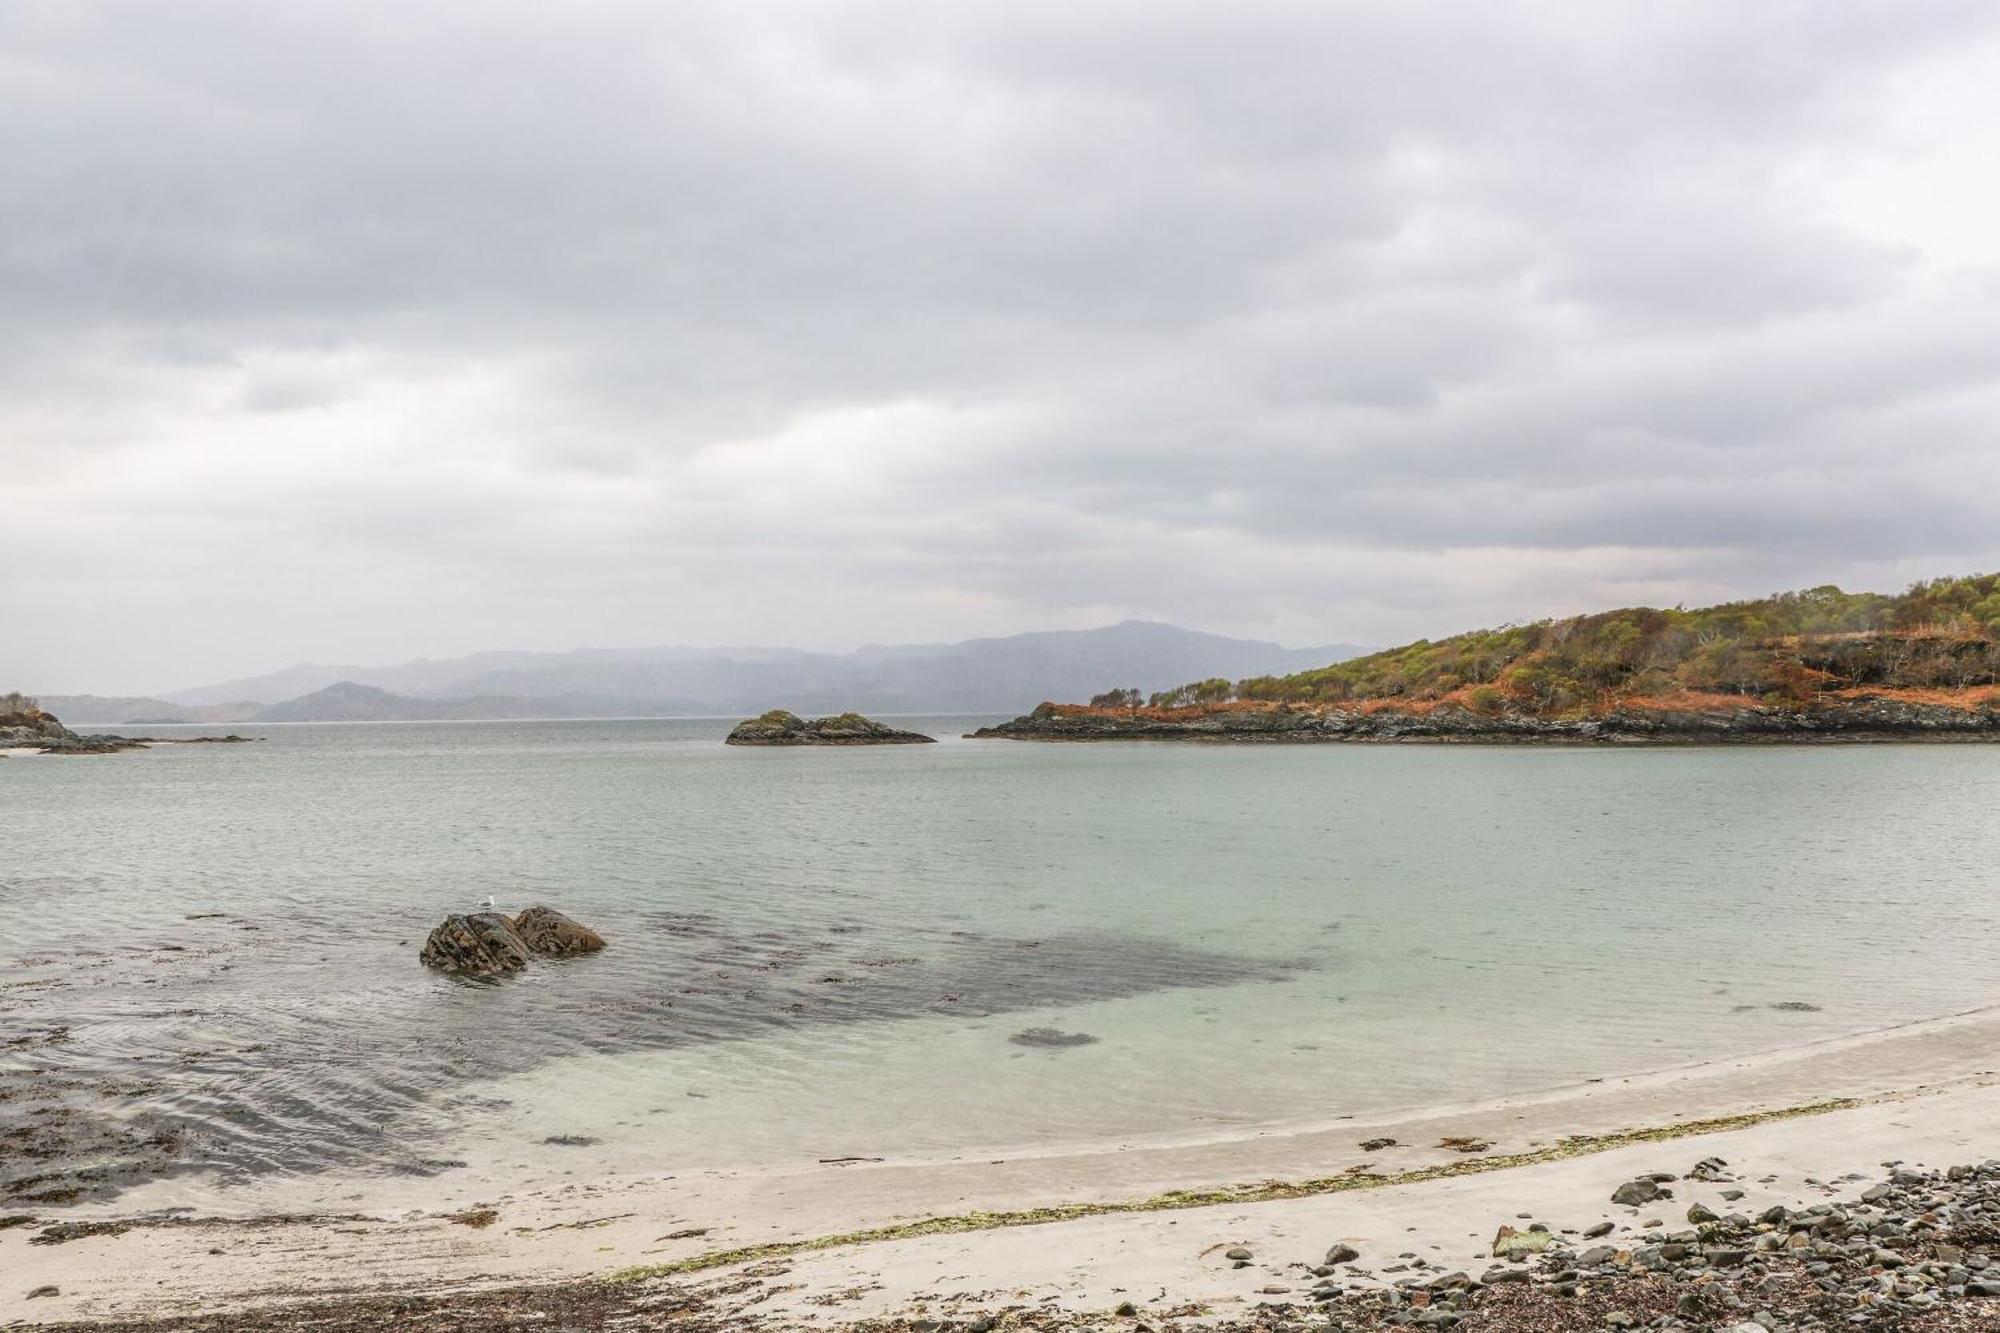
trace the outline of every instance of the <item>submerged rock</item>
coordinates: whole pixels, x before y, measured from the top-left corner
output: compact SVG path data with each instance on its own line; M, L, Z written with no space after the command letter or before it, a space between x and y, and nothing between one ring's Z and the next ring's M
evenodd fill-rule
M846 745L934 743L935 738L918 733L894 729L855 713L849 713L807 721L785 710L777 709L738 724L725 739L727 744L781 746L804 745Z
M1097 1043L1100 1039L1093 1035L1079 1032L1073 1033L1046 1027L1035 1027L1011 1035L1008 1040L1014 1044L1028 1046L1059 1049L1077 1047Z
M605 947L605 941L597 932L554 909L538 905L527 908L512 919L512 929L529 951L540 956L567 957L597 952Z
M507 916L492 912L451 915L430 933L419 956L423 964L461 976L488 977L518 970L527 964L531 952Z

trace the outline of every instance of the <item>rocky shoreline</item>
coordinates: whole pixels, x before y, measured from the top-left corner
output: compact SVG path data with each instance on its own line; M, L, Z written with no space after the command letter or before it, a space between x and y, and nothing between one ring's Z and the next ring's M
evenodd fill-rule
M1558 1231L1540 1222L1499 1225L1490 1250L1496 1262L1476 1275L1417 1258L1378 1269L1370 1277L1398 1274L1388 1286L1355 1291L1347 1279L1361 1256L1341 1245L1312 1268L1311 1300L1344 1328L1370 1329L1400 1326L1476 1329L1553 1328L1727 1330L1731 1333L1804 1333L1827 1329L1967 1329L2000 1327L2000 1323L2000 1160L1927 1172L1890 1163L1887 1178L1868 1186L1854 1202L1832 1199L1796 1208L1773 1204L1752 1216L1693 1203L1675 1221L1671 1172L1648 1173L1618 1188L1611 1201L1636 1210L1632 1222ZM1739 1179L1727 1162L1711 1156L1693 1165L1688 1180L1727 1185ZM1721 1200L1741 1199L1744 1189L1724 1188ZM1850 1180L1820 1186L1831 1197Z
M2000 708L1864 696L1818 701L1808 707L1784 707L1746 701L1741 707L1685 708L1622 706L1581 718L1546 718L1518 712L1482 713L1452 702L1420 710L1282 704L1178 709L1111 709L1044 703L1025 716L969 733L969 738L1081 742L1129 740L1262 743L1383 742L1546 743L1758 743L1941 740L2000 741Z

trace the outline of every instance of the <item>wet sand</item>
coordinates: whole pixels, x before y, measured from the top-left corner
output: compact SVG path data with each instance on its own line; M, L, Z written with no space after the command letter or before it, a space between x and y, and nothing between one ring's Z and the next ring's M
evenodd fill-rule
M2000 1012L1989 1011L1781 1052L1475 1105L1268 1130L1232 1139L1132 1146L1102 1145L997 1159L831 1164L807 1170L712 1172L654 1179L590 1180L543 1192L440 1201L436 1182L412 1181L390 1207L372 1199L370 1216L251 1221L151 1220L122 1231L39 1245L40 1223L0 1230L0 1321L61 1322L227 1316L246 1330L299 1302L334 1301L331 1327L370 1327L362 1301L456 1299L485 1308L437 1314L503 1326L525 1302L576 1301L571 1326L593 1327L646 1301L779 1326L1025 1305L1056 1315L1098 1318L1126 1300L1155 1309L1201 1306L1223 1316L1300 1299L1300 1271L1339 1239L1371 1257L1413 1251L1464 1267L1497 1225L1527 1213L1571 1229L1630 1214L1609 1204L1611 1190L1638 1171L1684 1171L1710 1154L1742 1164L1749 1205L1823 1197L1806 1180L1879 1172L1890 1158L1941 1166L2000 1155ZM1217 1257L1238 1245L1258 1259L1241 1269Z

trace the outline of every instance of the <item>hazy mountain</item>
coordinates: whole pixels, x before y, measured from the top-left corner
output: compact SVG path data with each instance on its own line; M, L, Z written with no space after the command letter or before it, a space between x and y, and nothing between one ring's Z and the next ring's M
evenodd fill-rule
M301 697L263 708L253 720L263 722L444 720L543 717L563 711L551 708L548 701L486 697L449 700L394 695L377 687L342 681Z
M304 664L266 675L170 694L179 705L210 705L237 699L273 705L296 701L321 718L750 713L781 705L795 711L956 712L1019 711L1043 700L1082 697L1112 687L1165 688L1189 679L1289 673L1351 657L1365 650L1348 644L1299 649L1134 621L1098 629L1037 633L944 644L869 647L839 655L764 648L587 650L564 653L498 652L373 668ZM306 720L268 708L261 720ZM476 714L462 711L469 702L495 710ZM362 686L381 692L381 697L356 693Z
M191 705L158 698L81 695L44 695L39 698L42 706L63 719L67 725L99 726L176 723L224 723L250 720L261 710L258 703L240 699L230 702L207 705Z

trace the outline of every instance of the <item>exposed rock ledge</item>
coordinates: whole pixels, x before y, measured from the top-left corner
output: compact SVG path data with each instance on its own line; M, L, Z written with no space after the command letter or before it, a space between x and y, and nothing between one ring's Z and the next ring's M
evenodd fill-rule
M1173 710L1119 710L1044 703L1025 716L971 733L971 737L1050 741L1150 740L1283 743L1343 742L1625 742L1680 743L1923 740L2000 740L2000 709L1863 696L1822 701L1798 708L1748 702L1740 707L1673 709L1624 706L1583 718L1546 719L1518 713L1487 715L1449 702L1424 711L1284 705Z
M934 743L935 738L918 733L894 729L854 713L847 713L808 721L780 708L740 723L728 735L725 743L733 745L791 746L802 745L858 745Z
M57 718L18 694L0 696L0 750L32 748L42 754L63 755L98 754L145 748L157 744L245 743L257 738L236 735L175 738L131 737L107 734L79 734L64 725Z

